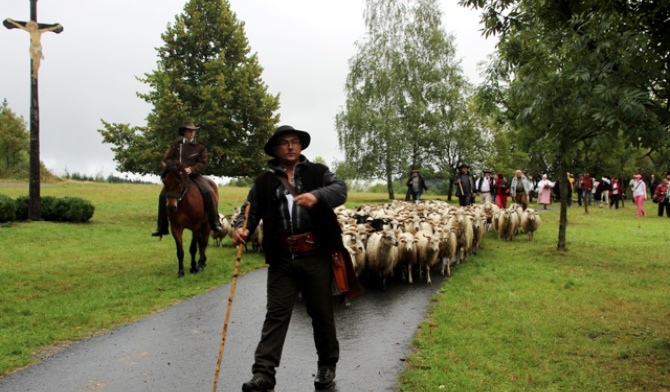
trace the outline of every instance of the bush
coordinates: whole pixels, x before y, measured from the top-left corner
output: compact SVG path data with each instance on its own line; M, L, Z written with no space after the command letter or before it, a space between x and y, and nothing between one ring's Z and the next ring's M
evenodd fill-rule
M10 197L5 195L0 194L0 222L10 222L15 220L16 216L16 204L14 200Z
M43 221L66 222L75 222L79 223L88 221L92 218L95 208L89 201L75 197L68 197L58 198L51 196L41 196L41 217ZM30 199L26 196L21 196L16 199L14 210L15 214L14 219L21 221L28 220Z
M29 204L30 200L28 196L19 196L15 201L16 207L15 212L16 210L16 221L24 221L28 220L29 212Z
M56 210L56 197L52 196L41 196L41 218L46 221L58 221L58 214Z
M63 213L62 217L62 221L73 222L86 222L90 220L94 213L95 208L89 201L75 197L66 197L59 200L60 202Z

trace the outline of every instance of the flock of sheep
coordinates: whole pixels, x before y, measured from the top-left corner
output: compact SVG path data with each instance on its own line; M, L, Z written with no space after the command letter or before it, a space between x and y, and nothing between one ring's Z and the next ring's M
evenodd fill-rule
M541 222L539 212L529 208L524 211L518 204L512 204L506 209L501 209L491 202L479 203L464 207L456 207L440 200L426 200L418 203L396 200L382 205L362 205L353 210L342 205L334 209L341 227L344 246L350 254L358 277L377 280L385 289L387 276L399 276L411 285L415 279L414 274L418 273L418 278L431 284L431 270L438 269L442 275L451 275L451 266L462 262L479 249L486 234L491 229L497 231L499 238L509 241L523 230L531 241ZM253 250L261 251L262 235L261 224L248 240ZM234 222L239 210L229 219L221 216L222 225L231 235L233 230L229 222ZM222 241L216 240L219 247Z

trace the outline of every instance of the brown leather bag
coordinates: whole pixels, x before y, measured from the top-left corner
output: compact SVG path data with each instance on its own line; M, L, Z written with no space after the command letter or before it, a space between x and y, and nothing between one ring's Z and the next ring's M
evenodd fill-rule
M335 285L337 289L340 293L345 293L349 291L349 286L347 276L346 262L343 250L334 250L331 254L331 258L333 269Z

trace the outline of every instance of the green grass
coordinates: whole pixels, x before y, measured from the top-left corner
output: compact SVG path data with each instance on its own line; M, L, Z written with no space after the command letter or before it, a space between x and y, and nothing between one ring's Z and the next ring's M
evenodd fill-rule
M670 387L670 260L668 254L670 219L656 217L656 205L647 203L648 218L636 219L633 205L619 210L591 208L587 216L582 209L570 208L568 218L568 252L556 252L558 210L542 214L543 224L532 243L519 236L512 242L500 241L491 232L479 253L457 267L435 297L428 317L420 327L414 343L417 351L408 358L408 367L401 377L400 391L669 391Z
M55 350L56 346L92 336L129 322L230 281L236 257L236 249L228 238L220 249L210 244L208 251L208 265L204 274L188 275L183 279L177 279L177 265L174 242L169 235L160 240L149 236L155 228L156 203L160 185L65 182L58 184L46 184L41 187L41 195L76 196L92 201L96 209L90 224L63 224L47 222L16 223L0 227L0 246L3 250L0 286L0 376L27 365ZM242 204L248 190L237 188L221 188L220 212L229 213ZM252 253L243 255L242 272L263 267L263 257ZM28 194L27 184L2 184L0 193L15 197ZM185 243L190 242L190 232L186 232ZM187 249L185 261L188 270L189 257Z
M648 203L649 218L637 219L631 203L619 210L591 208L588 215L576 207L570 208L566 252L556 252L558 207L542 214L543 224L532 243L520 235L512 242L503 242L490 232L479 253L453 269L453 275L439 288L425 322L418 327L414 354L407 358L407 367L400 377L399 391L670 391L670 258L668 254L670 219L656 217L656 205ZM159 241L149 236L154 227L159 185L64 182L43 185L41 195L75 196L90 200L96 208L92 221L86 224L22 223L0 226L3 268L0 278L0 376L40 360L62 345L93 336L229 282L237 252L228 239L221 248L209 246L206 272L177 279L175 248L171 236ZM220 212L229 214L244 201L247 189L220 187ZM384 193L351 193L347 206L387 202ZM28 194L27 183L0 184L0 193L14 197ZM244 253L242 272L264 267L262 256Z

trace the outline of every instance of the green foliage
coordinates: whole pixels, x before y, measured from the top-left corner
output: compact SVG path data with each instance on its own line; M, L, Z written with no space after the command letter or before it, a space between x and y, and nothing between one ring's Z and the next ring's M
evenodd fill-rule
M89 221L94 212L94 207L90 202L80 198L73 197L53 198L48 196L42 199L42 203L43 211L42 216L45 221L66 222L73 222L80 223Z
M208 174L233 177L254 175L262 170L265 160L262 149L279 118L274 114L279 106L279 98L268 93L266 84L261 79L262 69L255 54L251 54L242 23L236 19L227 0L190 0L185 4L183 13L176 16L173 24L169 24L162 37L165 44L157 49L159 58L157 69L138 79L149 86L151 91L137 95L153 106L146 126L133 126L102 121L104 129L99 130L105 143L112 144L118 171L145 174L159 174L161 160L169 143L178 138L178 128L184 120L191 119L201 127L196 138L208 148L209 158Z
M238 178L234 178L229 181L227 185L227 186L238 187L243 187L250 188L253 184L254 178L250 177L240 177Z
M336 173L346 179L361 178L384 179L391 190L393 177L406 173L409 168L431 168L435 170L451 170L462 157L475 156L474 148L485 145L482 141L483 129L468 116L467 99L469 87L455 58L454 37L444 32L441 23L441 11L437 2L433 0L420 1L412 5L400 0L371 1L367 2L364 18L367 30L365 39L357 42L358 52L350 61L350 70L346 83L347 99L345 107L336 117L339 144L344 151L346 161L337 163ZM389 197L394 199L394 192L390 191Z
M0 223L11 222L15 220L16 216L16 202L10 197L0 193Z
M77 197L58 197L48 195L40 197L41 205L41 217L43 221L80 223L87 222L91 219L94 213L95 209L91 202ZM28 196L19 196L16 200L12 200L11 206L13 215L11 220L24 221L28 219L28 214L30 199ZM4 208L0 206L0 209Z
M659 113L659 102L667 112L667 101L658 102L650 92L656 80L667 72L654 49L649 49L650 36L644 20L634 9L642 2L569 1L551 5L542 0L461 0L460 4L482 9L486 35L496 34L500 36L497 55L490 65L486 85L480 92L492 100L492 105L483 105L496 120L505 122L510 129L510 151L522 150L528 154L528 166L525 171L534 173L556 173L559 181L565 181L567 171L577 163L584 165L576 170L623 170L629 165L610 152L622 142L628 157L635 148L669 145L670 137ZM558 247L564 248L566 221L560 224ZM609 157L608 165L602 165L595 158Z
M20 164L27 162L30 142L30 136L23 118L16 115L9 107L7 100L4 100L0 108L0 175L6 176L6 173L13 173L22 165Z
M29 212L30 198L27 196L18 196L15 201L15 217L16 221L27 221L29 217ZM43 202L44 197L40 197L41 201Z

